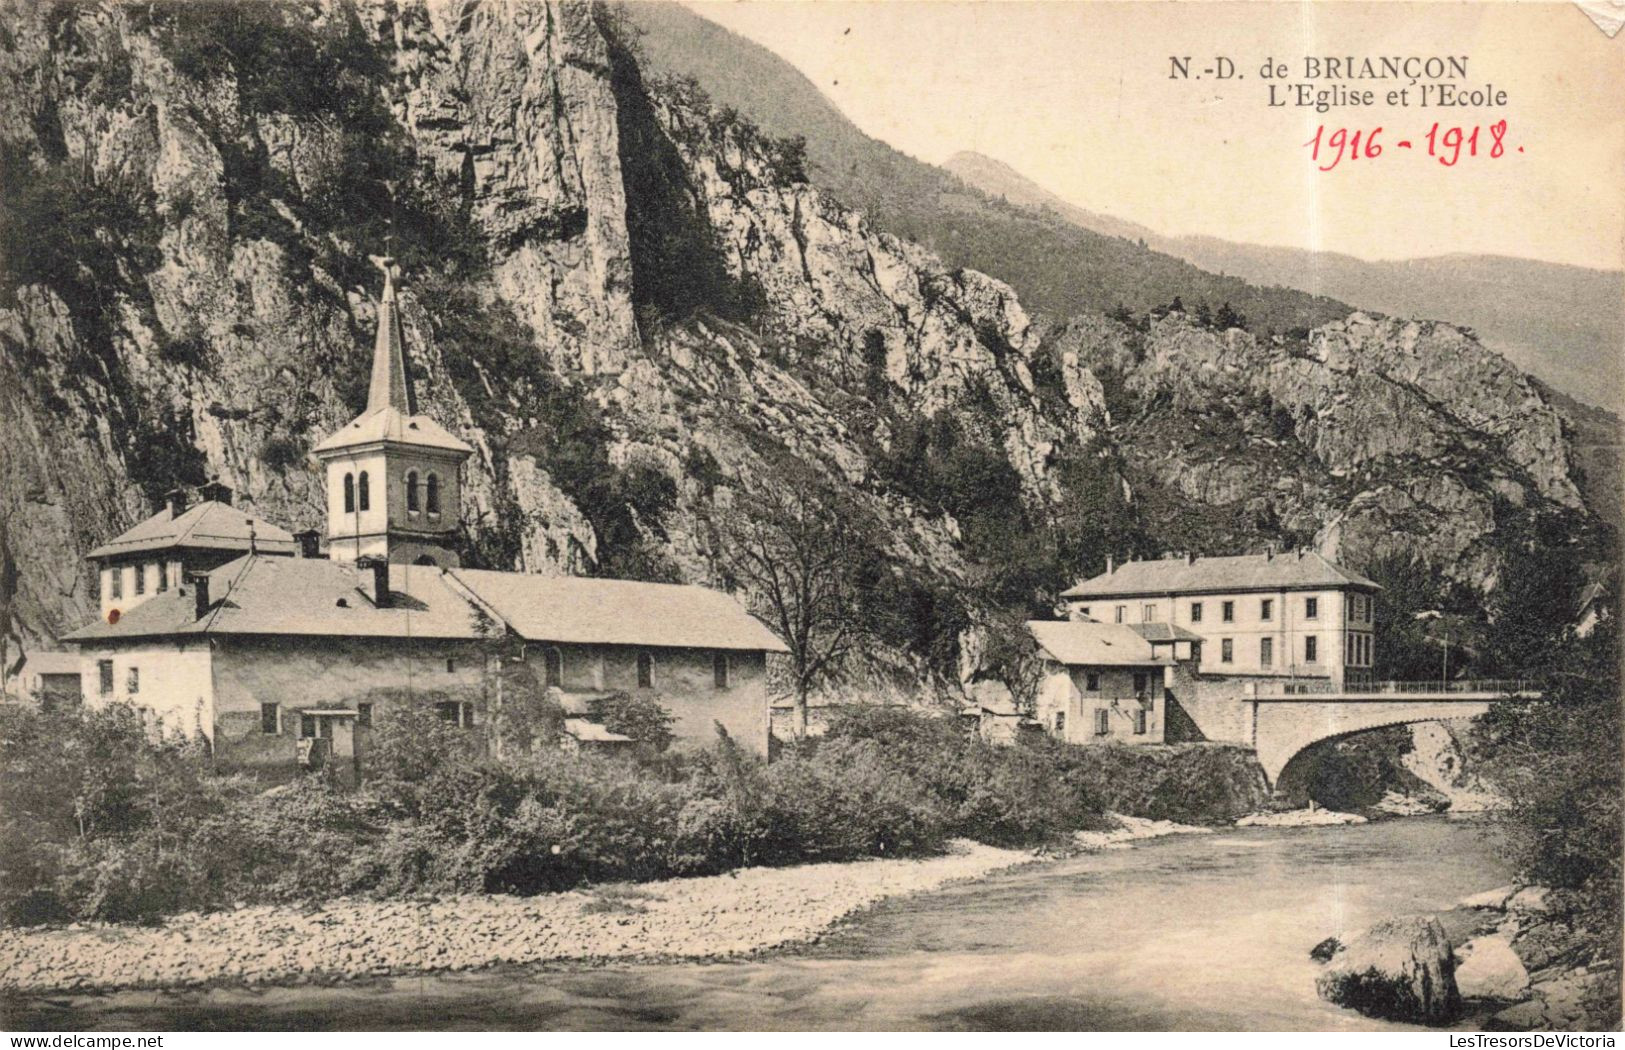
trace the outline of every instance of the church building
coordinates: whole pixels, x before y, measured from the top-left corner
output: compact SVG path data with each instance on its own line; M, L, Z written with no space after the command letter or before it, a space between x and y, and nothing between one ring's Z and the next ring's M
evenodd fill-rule
M179 497L156 515L91 553L102 582L102 616L65 638L79 647L82 691L88 703L127 701L151 713L155 725L208 738L218 766L280 778L330 763L347 779L363 767L372 726L396 704L418 704L461 728L474 729L499 716L504 683L519 666L566 709L565 730L580 747L619 740L585 716L593 699L617 692L648 695L675 715L678 741L706 745L721 728L741 744L765 756L769 744L766 654L787 652L784 644L730 595L702 587L464 569L458 559L462 467L474 450L417 408L409 376L394 281L386 262L368 402L362 413L312 450L324 473L327 509L325 557L312 532L296 536L233 508L224 489L188 510Z

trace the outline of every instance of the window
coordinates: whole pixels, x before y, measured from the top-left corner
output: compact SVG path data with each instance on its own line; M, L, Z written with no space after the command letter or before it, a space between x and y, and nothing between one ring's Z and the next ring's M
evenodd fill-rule
M113 599L118 599L122 598L123 589L122 585L123 581L123 569L119 566L114 566L110 571L109 597Z
M414 471L409 471L405 476L406 499L406 507L409 513L417 513L419 509L419 481L418 474Z
M168 563L160 562L157 567L157 593L165 593L169 588L169 567Z
M102 695L112 694L114 683L114 669L112 660L98 660L99 690Z
M1086 689L1089 691L1099 691L1100 687L1100 678L1098 672L1088 672L1086 676Z
M550 687L557 687L562 688L563 680L562 652L557 648L549 648L545 654L545 686Z
M367 728L372 726L373 722L373 703L369 702L359 702L357 705L357 714L356 723L358 727Z
M1142 622L1150 623L1156 620L1156 605L1147 604L1142 607Z
M1260 606L1260 618L1265 621L1269 621L1273 619L1273 599L1262 599Z
M471 728L475 725L474 705L468 702L446 701L435 704L437 715L444 721L462 728Z
M318 734L317 719L313 716L306 714L301 714L300 719L300 727L299 734L301 738L315 738Z
M1086 617L1090 616L1090 606L1080 606L1077 611L1079 616Z
M370 510L370 495L369 476L366 471L362 471L359 475L357 489L357 508L363 512Z
M146 569L145 565L135 565L133 571L133 581L134 585L133 590L135 595L140 595L145 593Z
M1123 623L1125 619L1126 610L1125 606L1120 605L1115 607L1115 622L1119 624Z
M1057 711L1054 715L1054 730L1058 733L1064 733L1065 727L1065 711Z
M126 682L126 692L130 695L135 695L139 693L140 689L140 685L139 668L131 666L127 671Z
M1137 735L1144 735L1148 732L1149 716L1149 708L1142 706L1134 713L1134 733Z
M1138 696L1142 696L1146 693L1147 687L1147 675L1142 672L1134 674L1133 679L1134 692Z
M1260 664L1264 667L1271 667L1273 664L1273 638L1263 638L1260 642Z
M648 689L653 687L653 668L654 664L652 655L646 652L637 654L637 684L639 688Z
M441 512L440 501L440 491L438 477L431 472L427 477L426 494L426 507L428 514L437 515Z
M728 688L730 681L730 670L728 654L719 652L713 655L713 667L714 687L720 689Z
M261 734L274 735L279 734L281 730L280 719L280 705L276 703L262 703L260 707L261 719Z
M1195 623L1201 623L1203 615L1203 604L1200 602L1193 602L1190 607L1190 622Z
M344 514L354 513L356 508L355 493L355 480L353 474L345 473L343 481L343 498Z
M1222 621L1227 623L1234 622L1235 601L1223 601L1221 604L1221 617Z
M1318 618L1318 597L1309 597L1305 599L1305 617L1308 619L1314 619Z
M1221 663L1233 663L1233 640L1228 638L1221 639Z
M1305 656L1306 662L1313 663L1318 662L1318 638L1314 636L1307 636L1305 639Z
M1104 708L1097 708L1095 712L1095 734L1098 736L1103 736L1108 734L1110 730L1108 710Z

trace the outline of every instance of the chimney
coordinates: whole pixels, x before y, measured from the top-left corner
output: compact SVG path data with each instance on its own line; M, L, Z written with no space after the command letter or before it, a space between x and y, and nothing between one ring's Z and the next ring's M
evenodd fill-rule
M211 604L210 595L210 582L207 574L198 574L188 578L193 588L195 603L195 620L202 620L208 613Z
M172 520L181 516L187 510L187 494L185 489L178 487L168 491L165 495L165 501Z
M357 568L364 570L370 568L372 571L373 583L371 595L376 608L389 608L391 604L389 570L389 563L386 558L374 556L364 556L355 562Z
M1272 562L1275 551L1274 543L1273 543L1266 546L1265 556L1266 562Z
M229 487L216 480L201 486L198 490L200 500L218 502L228 506L232 505L233 495L233 490Z
M1109 575L1115 572L1115 567L1114 556L1108 553L1106 564L1106 573Z
M294 534L294 538L298 546L300 558L313 559L319 558L319 532L315 529L306 529Z
M1192 551L1188 551L1186 554L1186 561L1188 565L1193 565L1197 559L1196 554Z
M1306 552L1305 549L1300 547L1296 550L1297 558L1301 561L1304 557Z

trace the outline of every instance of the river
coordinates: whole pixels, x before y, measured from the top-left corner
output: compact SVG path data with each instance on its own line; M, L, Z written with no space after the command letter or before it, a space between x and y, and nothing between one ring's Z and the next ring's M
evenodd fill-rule
M1234 830L1149 841L1124 849L1035 865L917 897L886 902L837 928L815 945L743 962L630 965L595 968L515 968L324 986L119 993L31 999L6 1003L7 1027L23 1030L627 1029L1310 1030L1395 1028L1317 1000L1308 949L1329 934L1362 927L1389 915L1438 909L1511 879L1477 823L1428 816L1346 827Z

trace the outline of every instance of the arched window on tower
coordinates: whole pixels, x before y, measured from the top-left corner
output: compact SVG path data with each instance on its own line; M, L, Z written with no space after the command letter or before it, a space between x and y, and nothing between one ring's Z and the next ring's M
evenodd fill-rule
M417 472L409 471L406 475L405 481L406 495L406 509L413 514L419 511L419 478Z
M365 470L359 473L357 490L357 508L363 512L370 510L369 475Z
M427 475L426 488L426 507L429 514L438 515L441 509L440 500L439 479L433 472Z
M346 473L343 479L343 505L345 514L355 513L355 483L354 474Z

